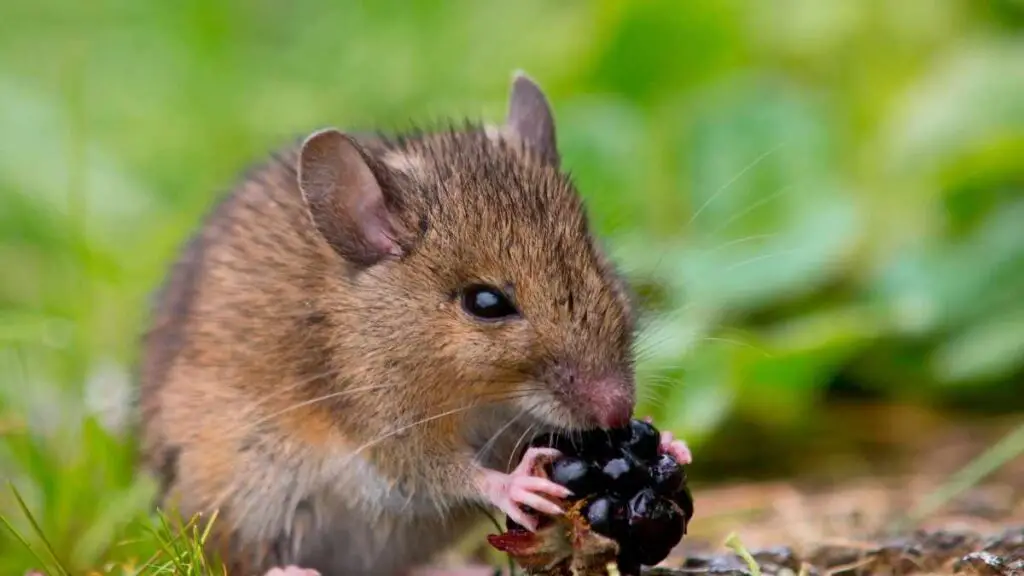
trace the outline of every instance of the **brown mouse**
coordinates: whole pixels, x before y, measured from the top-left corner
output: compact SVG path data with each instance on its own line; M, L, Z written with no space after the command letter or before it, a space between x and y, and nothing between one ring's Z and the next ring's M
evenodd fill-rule
M474 124L395 136L359 136L332 129L319 130L254 167L217 206L181 252L158 296L143 348L140 397L143 463L161 482L160 504L186 515L218 513L209 543L234 574L260 574L286 566L300 566L323 574L388 576L414 573L479 520L480 505L493 505L528 528L535 524L522 505L547 514L560 512L544 495L565 496L564 488L526 473L528 462L546 450L532 448L518 466L512 455L532 433L614 427L629 421L634 407L634 313L627 287L591 233L581 197L560 167L553 117L547 98L533 81L519 73L513 80L507 119L501 128ZM662 448L682 454L683 446L669 437Z

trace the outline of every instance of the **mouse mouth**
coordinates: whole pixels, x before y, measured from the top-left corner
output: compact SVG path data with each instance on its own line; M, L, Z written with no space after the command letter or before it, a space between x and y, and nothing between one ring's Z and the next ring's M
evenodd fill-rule
M520 407L545 425L555 430L566 431L586 430L601 426L599 422L588 414L583 413L577 408L572 407L568 398L562 398L550 393L532 395L519 400Z

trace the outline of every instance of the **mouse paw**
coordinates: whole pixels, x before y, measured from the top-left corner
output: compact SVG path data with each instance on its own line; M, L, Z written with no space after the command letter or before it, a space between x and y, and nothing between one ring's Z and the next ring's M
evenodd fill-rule
M666 453L672 456L681 464L685 465L692 463L692 453L685 442L674 438L672 432L664 430L661 434L660 449L662 453Z
M302 568L295 566L289 566L281 568L273 568L263 576L321 576L319 572L315 570Z
M532 475L532 471L538 457L543 456L557 457L560 453L556 450L549 448L535 448L527 450L518 466L509 474L486 469L482 470L478 482L480 490L488 500L515 522L532 531L537 528L537 521L521 509L525 505L537 511L553 515L565 513L560 507L543 496L545 494L558 498L565 498L572 494L569 490L547 479Z
M675 439L673 433L669 431L662 431L660 439L660 451L670 455L676 459L680 464L686 465L692 463L692 454L685 441ZM643 419L649 424L653 424L653 419L650 415Z

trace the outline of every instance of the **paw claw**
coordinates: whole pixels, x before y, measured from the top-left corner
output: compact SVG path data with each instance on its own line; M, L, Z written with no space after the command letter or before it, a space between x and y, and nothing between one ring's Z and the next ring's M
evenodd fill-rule
M532 531L536 531L537 521L524 512L522 507L527 506L539 512L554 515L564 514L563 509L543 496L544 494L558 498L564 498L572 494L569 490L547 479L532 475L538 457L558 457L560 452L551 448L535 448L527 450L518 466L509 475L491 470L483 470L480 479L480 489L488 500L517 523Z

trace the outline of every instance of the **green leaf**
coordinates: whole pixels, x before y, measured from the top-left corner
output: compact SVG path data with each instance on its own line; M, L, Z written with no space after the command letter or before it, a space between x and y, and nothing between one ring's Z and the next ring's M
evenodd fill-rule
M1010 310L974 325L949 338L934 352L931 367L940 382L953 383L988 380L1012 375L1024 361L1024 307Z
M617 234L643 218L647 197L633 193L636 188L644 188L649 180L651 151L644 117L641 111L627 101L610 97L589 96L570 99L559 107L559 147L564 164L584 198L596 229L602 236Z
M990 146L993 138L1013 134L1024 135L1024 101L1019 97L1024 91L1024 42L1017 38L986 38L965 40L948 52L948 56L937 60L934 68L906 93L893 112L894 120L880 137L890 174L923 173L937 173L957 159L978 149Z
M999 313L1002 303L1014 300L1024 288L1024 269L1019 265L1024 259L1024 207L1024 200L1018 200L990 213L973 234L956 241L936 241L896 255L886 267L882 268L872 281L873 298L889 308L895 328L911 334L920 334L942 329L954 329L992 313Z
M858 241L860 218L847 190L835 180L834 135L830 130L822 109L807 93L773 77L739 77L703 93L679 149L683 158L682 189L688 193L693 209L688 221L680 222L680 228L689 227L688 241L690 248L675 256L676 286L696 306L742 308L764 305L772 300L811 290L838 272L837 266Z

